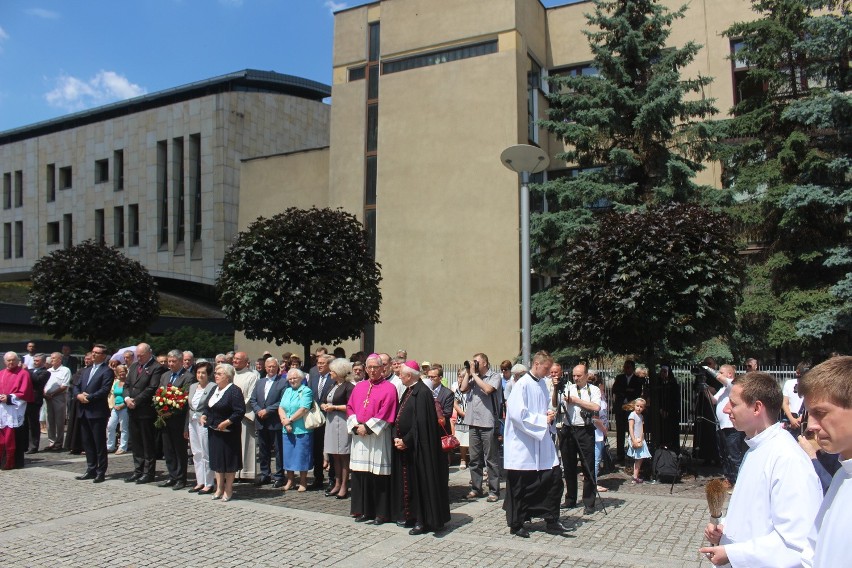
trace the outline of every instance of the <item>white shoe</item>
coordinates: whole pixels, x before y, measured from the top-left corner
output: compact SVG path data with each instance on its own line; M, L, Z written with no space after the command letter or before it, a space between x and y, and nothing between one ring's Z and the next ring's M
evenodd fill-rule
M463 470L467 468L467 465L465 461L461 461L459 466L459 470Z

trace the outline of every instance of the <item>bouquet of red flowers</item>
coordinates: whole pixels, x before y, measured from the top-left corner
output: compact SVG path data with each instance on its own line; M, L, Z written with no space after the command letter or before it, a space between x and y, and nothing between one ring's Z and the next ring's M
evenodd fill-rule
M153 398L153 404L156 410L157 416L155 423L156 428L163 428L166 424L166 420L175 413L183 409L187 403L187 391L173 385L163 386L158 388Z

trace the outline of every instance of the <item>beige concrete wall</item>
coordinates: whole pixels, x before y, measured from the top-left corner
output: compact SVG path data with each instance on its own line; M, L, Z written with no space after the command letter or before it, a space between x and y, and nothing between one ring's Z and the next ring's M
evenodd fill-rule
M241 182L241 206L239 212L239 229L244 230L261 215L268 218L290 207L308 208L315 207L321 208L329 206L328 195L329 147L325 147L293 153L256 158L243 161L240 174Z

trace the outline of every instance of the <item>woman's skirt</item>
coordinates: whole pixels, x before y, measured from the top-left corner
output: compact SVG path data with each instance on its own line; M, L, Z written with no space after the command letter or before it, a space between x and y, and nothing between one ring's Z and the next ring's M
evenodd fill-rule
M283 460L284 470L291 471L307 471L313 469L312 450L312 442L313 434L310 432L303 434L298 434L282 432L283 438Z

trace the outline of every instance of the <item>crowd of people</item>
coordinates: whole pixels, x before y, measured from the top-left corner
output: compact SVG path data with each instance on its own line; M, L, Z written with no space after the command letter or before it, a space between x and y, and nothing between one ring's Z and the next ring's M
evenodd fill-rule
M165 460L166 474L159 487L188 491L226 502L233 498L235 481L248 481L286 491L322 490L327 497L350 500L350 512L356 523L398 523L414 535L441 530L450 519L448 483L451 450L459 445L460 467L470 475L468 498L498 502L505 481L503 505L511 534L527 539L529 519L542 518L548 531L559 535L569 530L560 520L560 510L583 506L583 514L593 514L601 491L596 479L606 452L610 407L616 420L616 460L633 459L632 483L642 483L641 462L649 456L646 416L659 420L659 441L675 445L681 428L678 419L645 401L647 383L630 360L614 381L609 402L602 379L579 363L568 376L546 351L535 354L529 368L506 360L495 371L484 353L475 354L448 389L441 365L409 360L406 353L355 354L351 359L320 347L307 367L297 355L285 352L279 360L268 353L251 364L246 352L219 354L212 363L176 349L156 358L150 346L144 343L112 354L102 343L94 345L79 367L69 352L37 354L31 344L23 360L16 352L6 353L0 379L0 468L23 467L23 454L39 452L41 409L44 405L48 446L40 451L67 451L86 454L86 471L76 479L105 482L110 453L132 453L133 471L124 482L142 484L155 482L157 459ZM733 366L704 366L719 386L700 387L717 426L717 441L731 495L727 518L704 531L711 545L700 550L714 564L740 566L837 566L840 524L847 519L852 489L852 357L837 356L815 367L797 366L797 378L780 387L772 376L752 369L738 376ZM678 397L668 366L662 366L655 400ZM188 455L193 459L194 483L188 477ZM674 435L664 425L677 425Z

